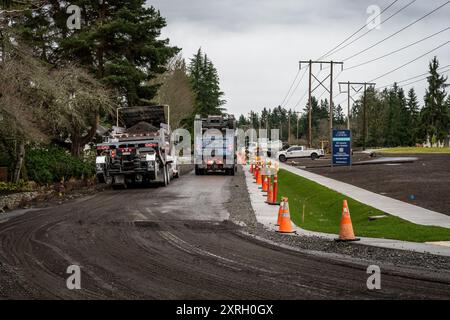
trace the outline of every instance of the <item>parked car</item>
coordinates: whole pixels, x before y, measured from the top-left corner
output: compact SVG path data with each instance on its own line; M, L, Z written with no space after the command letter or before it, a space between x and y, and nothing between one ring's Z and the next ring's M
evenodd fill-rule
M277 157L281 162L285 162L289 159L294 158L311 158L312 160L316 160L320 158L325 156L325 153L323 149L307 149L306 147L302 146L292 146L286 150L278 153Z

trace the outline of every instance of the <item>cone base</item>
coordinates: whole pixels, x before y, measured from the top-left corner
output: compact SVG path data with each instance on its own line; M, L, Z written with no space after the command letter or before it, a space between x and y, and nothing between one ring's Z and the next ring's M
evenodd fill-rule
M266 204L274 206L278 206L282 203L278 202L273 203L266 201L265 201Z
M357 242L361 240L360 238L356 238L354 239L350 239L346 240L340 239L335 239L335 242Z

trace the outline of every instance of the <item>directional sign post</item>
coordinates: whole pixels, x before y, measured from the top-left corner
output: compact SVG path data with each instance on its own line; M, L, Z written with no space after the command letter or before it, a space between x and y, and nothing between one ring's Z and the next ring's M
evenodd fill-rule
M351 130L333 130L333 137L332 148L333 152L332 159L332 166L352 166L351 148L352 150L352 135Z

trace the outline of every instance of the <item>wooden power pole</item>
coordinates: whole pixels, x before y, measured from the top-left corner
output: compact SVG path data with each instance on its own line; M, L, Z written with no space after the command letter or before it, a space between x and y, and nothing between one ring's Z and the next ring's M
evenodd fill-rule
M307 61L300 61L300 70L302 67L302 65L307 64L309 67L309 128L309 132L308 136L309 142L309 147L312 148L312 93L320 87L323 87L330 95L330 100L329 121L330 141L332 140L333 128L333 122L334 110L333 99L334 65L341 65L342 70L344 62L326 61L315 61L309 60ZM326 78L321 81L313 74L312 69L314 64L319 64L321 69L324 64L330 65L330 74ZM312 86L312 77L319 83L313 90ZM330 79L330 86L329 88L324 84L327 79Z
M348 93L348 116L347 127L349 131L351 127L350 123L351 105L351 101L355 102L352 96L353 91L356 94L363 90L363 146L363 150L366 150L366 145L368 133L367 118L367 102L366 95L368 87L374 87L377 83L359 82L353 82L347 81L349 82L339 82L340 93ZM342 85L347 85L347 91L340 90Z

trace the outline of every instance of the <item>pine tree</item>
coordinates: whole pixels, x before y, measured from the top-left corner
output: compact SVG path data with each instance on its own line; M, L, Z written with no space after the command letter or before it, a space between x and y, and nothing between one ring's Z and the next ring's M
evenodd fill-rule
M419 113L420 115L419 105L416 94L414 88L411 88L408 93L407 108L408 108L409 118L409 123L411 138L412 145L414 145L419 142L418 140L419 128L418 130L419 124Z
M340 127L344 125L345 123L345 117L343 109L341 105L340 104L335 108L334 109L334 123L336 127Z
M433 137L439 141L443 141L448 136L449 126L449 121L448 108L446 104L446 97L445 84L448 78L438 74L439 64L438 59L435 57L429 65L430 75L428 78L428 88L424 99L425 101L425 105L421 113L421 139L426 140L428 136L431 140Z
M36 55L53 64L77 64L87 67L97 78L118 91L120 95L119 100L124 101L126 106L149 104L157 93L158 85L149 82L157 76L165 72L167 63L180 49L169 46L168 40L160 40L161 31L166 25L165 20L155 8L145 6L145 0L111 0L107 1L73 0L70 4L79 6L82 10L82 23L81 30L68 30L67 25L67 19L66 8L57 0L49 0L49 5L25 14L18 22L17 28L21 37L28 45L32 47Z
M189 75L192 87L196 95L196 107L195 113L205 117L209 115L221 115L225 110L222 106L227 102L221 98L225 95L220 89L220 79L217 70L211 60L199 49L197 53L193 57L190 62L188 70Z

